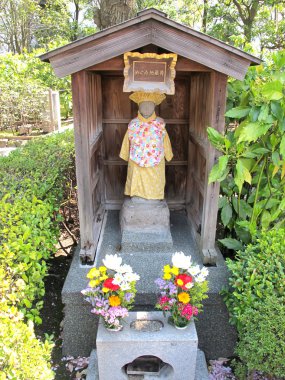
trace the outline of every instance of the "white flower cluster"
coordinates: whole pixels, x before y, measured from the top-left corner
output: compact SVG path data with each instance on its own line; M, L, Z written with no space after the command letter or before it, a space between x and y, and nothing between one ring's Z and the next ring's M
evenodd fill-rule
M191 256L187 256L182 252L175 252L172 257L172 262L173 266L174 266L181 269L187 270L190 275L194 277L196 283L197 282L201 282L205 281L205 280L208 275L208 269L204 266L201 270L199 266L200 265L193 265L191 260Z
M117 285L121 286L120 287L123 291L132 289L131 288L130 283L137 281L141 278L140 277L137 273L134 273L132 268L130 265L124 264L122 266L122 258L117 256L116 254L114 255L106 255L104 260L103 258L103 263L107 268L115 271L116 272L114 276L113 284Z

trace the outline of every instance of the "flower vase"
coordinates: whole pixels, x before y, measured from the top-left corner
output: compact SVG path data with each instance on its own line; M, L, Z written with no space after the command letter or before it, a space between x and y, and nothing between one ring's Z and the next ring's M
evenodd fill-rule
M123 329L123 325L121 323L119 324L111 324L107 322L104 320L103 319L104 323L104 327L107 328L105 329L111 332L118 332L122 330Z
M190 320L178 320L172 316L171 315L168 319L168 323L173 326L177 329L179 330L183 330L187 328L190 322Z

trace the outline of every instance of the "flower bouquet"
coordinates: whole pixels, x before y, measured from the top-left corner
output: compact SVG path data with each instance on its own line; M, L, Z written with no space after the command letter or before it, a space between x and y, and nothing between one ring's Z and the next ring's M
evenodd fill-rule
M107 255L103 261L104 266L100 266L99 268L94 267L88 272L87 277L90 281L87 288L81 292L85 297L86 300L91 303L92 307L91 312L102 317L103 318L105 327L110 330L117 331L122 330L121 319L128 316L128 311L133 304L136 292L136 282L140 279L139 275L133 272L132 267L126 264L122 265L122 259L116 255Z
M171 316L170 321L178 328L186 328L192 317L197 315L202 309L202 300L208 297L206 293L208 289L208 283L206 279L209 271L205 267L201 269L198 265L194 265L191 261L191 257L186 255L182 252L176 252L172 257L172 262L173 266L167 265L164 266L163 274L163 278L158 278L155 282L160 290L160 295L156 307L164 312L164 314L168 311Z

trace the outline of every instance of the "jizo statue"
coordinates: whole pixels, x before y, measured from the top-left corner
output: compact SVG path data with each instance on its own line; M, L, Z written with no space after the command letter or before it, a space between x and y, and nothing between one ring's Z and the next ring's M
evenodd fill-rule
M165 98L164 94L157 93L135 92L129 98L138 104L139 108L137 117L130 122L121 147L120 157L128 162L128 167L127 178L125 188L125 195L140 197L146 199L164 199L165 177L165 160L170 161L173 156L170 140L166 130L164 120L156 115L155 110L155 106L160 104Z

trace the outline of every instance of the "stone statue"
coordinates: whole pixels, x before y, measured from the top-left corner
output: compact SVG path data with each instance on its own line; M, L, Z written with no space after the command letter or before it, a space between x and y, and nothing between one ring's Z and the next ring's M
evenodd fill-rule
M125 188L125 195L140 197L146 199L164 199L165 177L165 160L170 161L173 156L170 140L166 130L164 120L155 114L155 106L161 103L165 98L164 94L155 93L135 92L129 98L137 103L139 107L138 116L130 122L121 147L120 157L128 162L128 170Z
M165 177L165 160L170 161L173 156L170 140L166 130L164 120L155 114L155 106L161 103L165 98L164 94L157 93L135 92L129 98L137 103L139 107L138 116L130 121L129 125L123 141L120 153L120 157L128 162L128 167L127 178L125 186L125 195L132 197L125 200L120 213L120 222L122 234L122 249L126 251L145 250L152 251L172 247L172 239L170 231L169 210L167 203L164 199Z

